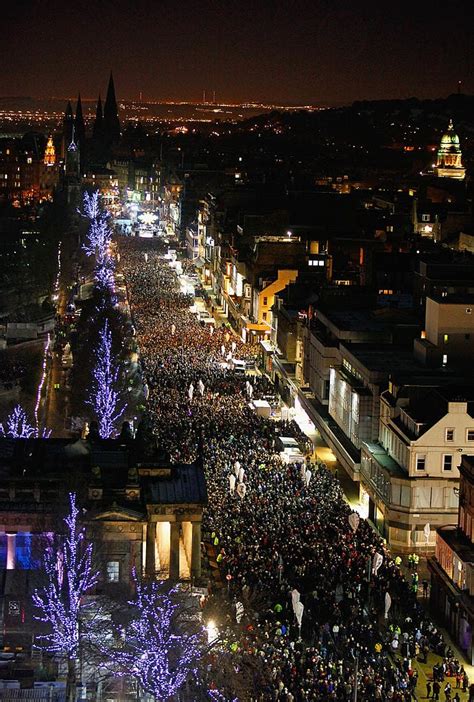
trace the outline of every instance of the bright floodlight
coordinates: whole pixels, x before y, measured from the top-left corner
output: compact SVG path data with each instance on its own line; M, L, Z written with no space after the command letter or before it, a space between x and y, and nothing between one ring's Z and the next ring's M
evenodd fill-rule
M142 214L139 217L140 222L148 226L153 224L158 218L157 216L152 213L147 212Z
M208 622L206 627L208 639L208 643L210 644L214 642L218 637L218 630L215 624L212 620L208 621Z

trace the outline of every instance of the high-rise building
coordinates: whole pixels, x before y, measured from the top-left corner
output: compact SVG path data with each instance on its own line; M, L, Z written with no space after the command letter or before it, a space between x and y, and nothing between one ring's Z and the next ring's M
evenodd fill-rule
M114 86L113 76L111 72L109 81L106 99L104 107L103 121L104 125L104 136L105 142L109 145L116 144L120 138L120 124Z
M459 180L465 179L465 169L462 164L462 154L459 137L455 132L452 120L450 120L447 131L442 135L440 146L437 153L437 159L435 171L438 177L445 178L453 178Z

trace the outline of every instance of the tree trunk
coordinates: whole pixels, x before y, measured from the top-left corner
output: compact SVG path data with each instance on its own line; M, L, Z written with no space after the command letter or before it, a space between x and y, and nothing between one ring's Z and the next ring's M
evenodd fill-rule
M76 702L76 663L75 658L68 658L67 664L68 666L67 682L66 691L66 702Z

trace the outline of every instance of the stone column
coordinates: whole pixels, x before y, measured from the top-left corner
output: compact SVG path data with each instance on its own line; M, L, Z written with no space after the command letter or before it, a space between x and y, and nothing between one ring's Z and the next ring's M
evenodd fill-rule
M147 525L146 546L146 568L145 568L147 577L151 578L155 578L156 572L155 554L156 546L156 530L157 526L155 521L149 521Z
M171 522L170 529L170 559L169 576L171 580L179 580L180 552L179 534L180 528L180 522Z
M191 568L191 576L194 578L200 578L201 574L201 522L192 522L192 545Z
M7 545L6 568L8 570L14 570L16 566L16 533L7 533Z

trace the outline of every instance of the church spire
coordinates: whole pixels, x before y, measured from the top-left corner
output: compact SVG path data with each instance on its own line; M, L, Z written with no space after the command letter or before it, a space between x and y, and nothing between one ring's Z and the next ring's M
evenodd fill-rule
M103 111L102 106L101 95L99 94L96 111L96 114L93 129L93 137L96 141L101 139L103 135Z
M68 101L67 106L65 112L64 120L65 122L69 122L73 120L73 113L72 106L70 101Z
M71 139L74 123L74 117L71 103L69 100L68 102L63 120L63 132L61 146L61 154L62 158L64 158Z
M111 71L108 87L106 99L104 107L104 133L106 141L110 144L113 144L118 142L120 138L120 123L118 115L118 109L116 99L115 90L112 72Z
M75 121L74 121L76 137L81 147L83 147L85 139L85 126L82 107L81 97L79 92L76 106Z

